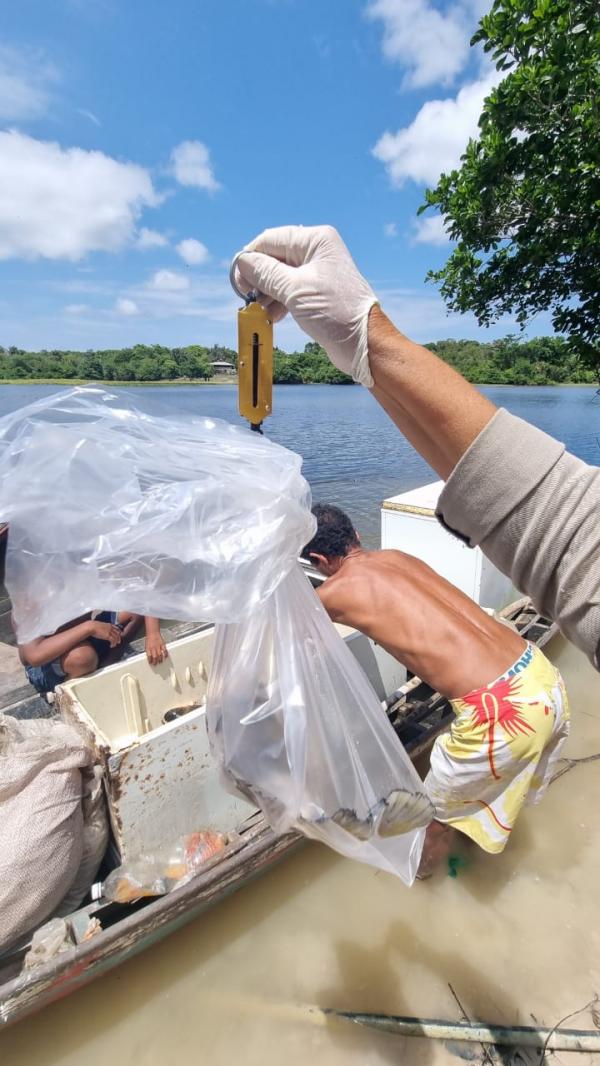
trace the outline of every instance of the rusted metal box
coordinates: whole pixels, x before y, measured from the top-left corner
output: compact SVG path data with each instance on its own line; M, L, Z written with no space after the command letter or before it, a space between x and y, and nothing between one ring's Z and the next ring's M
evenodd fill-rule
M186 833L205 828L231 832L255 810L249 803L228 793L222 783L217 765L210 754L206 725L205 702L207 683L213 657L214 627L168 643L169 659L159 666L151 667L142 653L87 677L68 682L57 689L61 715L82 731L104 769L108 806L115 839L123 860L153 851ZM381 700L406 680L406 670L387 653L356 631L338 624L337 629L364 670ZM170 711L181 710L181 716L166 722Z
M205 700L208 674L212 660L214 631L212 627L169 644L169 659L159 666L151 667L141 654L85 678L65 683L58 691L60 714L83 732L104 768L108 806L116 843L124 860L168 844L181 835L205 827L227 832L237 827L255 808L226 792L220 780L218 768L210 753L206 727ZM166 713L177 709L183 712L171 721L165 721Z

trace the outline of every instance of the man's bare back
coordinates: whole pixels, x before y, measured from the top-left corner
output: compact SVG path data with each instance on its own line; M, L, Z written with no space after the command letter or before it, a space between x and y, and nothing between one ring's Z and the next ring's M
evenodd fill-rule
M451 700L456 717L448 731L434 741L425 787L437 814L427 829L418 876L427 877L449 852L456 830L475 841L483 850L496 854L504 849L523 804L540 800L569 730L568 701L561 676L543 654L496 620L420 560L399 551L364 551L350 518L334 505L318 504L313 507L318 529L302 553L327 579L317 592L331 618L367 634L418 676Z
M509 628L489 616L469 598L420 560L396 550L367 551L356 545L340 559L337 568L317 591L332 620L351 626L368 635L410 670L448 698L457 698L491 682L505 672L524 653L526 642Z

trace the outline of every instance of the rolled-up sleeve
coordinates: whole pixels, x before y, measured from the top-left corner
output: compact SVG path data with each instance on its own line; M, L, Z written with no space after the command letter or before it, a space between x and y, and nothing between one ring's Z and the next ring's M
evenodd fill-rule
M600 469L589 465L567 452L563 444L501 408L471 445L452 472L439 499L436 515L445 527L472 546L478 545L500 570L511 577L516 587L530 596L539 611L556 620L564 634L590 658L596 668L600 670Z

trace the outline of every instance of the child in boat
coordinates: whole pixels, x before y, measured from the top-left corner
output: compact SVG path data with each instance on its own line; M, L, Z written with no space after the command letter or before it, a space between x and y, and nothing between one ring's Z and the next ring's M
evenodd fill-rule
M68 623L50 636L40 637L18 647L19 655L31 684L43 695L53 692L56 686L65 680L85 676L110 663L118 661L127 645L134 637L142 620L142 615L126 612L101 612L94 617L86 616ZM160 620L150 617L145 617L146 634L145 647L148 660L153 666L164 660L168 654L160 632Z
M87 615L67 623L50 636L40 637L18 647L19 656L31 684L44 696L54 691L55 687L63 681L88 675L101 667L118 660L139 629L143 616L130 612L99 612L94 617ZM147 615L144 619L145 629L145 650L149 664L158 665L169 656L161 634L159 619ZM8 525L0 522L0 584L4 581L5 560L8 537Z
M502 852L523 804L539 802L569 730L569 710L563 679L541 651L481 609L478 605L418 559L397 550L365 551L349 518L337 507L319 504L312 509L318 524L317 533L302 553L327 579L317 592L332 620L356 628L373 639L411 671L450 700L456 716L449 733L436 739L425 785L437 813L428 829L418 876L428 876L434 866L450 852L454 829L464 833L487 852Z

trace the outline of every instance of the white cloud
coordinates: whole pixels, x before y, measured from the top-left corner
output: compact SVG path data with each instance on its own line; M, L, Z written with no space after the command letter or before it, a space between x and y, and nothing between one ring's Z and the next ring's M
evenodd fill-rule
M375 290L386 313L402 332L413 339L422 343L440 338L472 336L482 331L478 329L475 317L470 313L462 315L448 311L442 299L434 290L422 288L404 288L384 284L375 286Z
M156 272L152 277L148 284L148 288L157 291L169 293L170 292L180 292L186 290L190 287L190 280L183 274L165 269Z
M208 261L210 257L208 250L204 244L196 239L192 238L182 240L176 247L176 250L183 260L189 265L199 265Z
M407 88L421 88L438 83L449 85L465 66L469 56L469 41L475 29L477 18L469 0L449 5L442 13L427 0L372 0L365 12L370 19L383 21L383 52L387 58L398 63L407 70L402 85Z
M115 304L114 310L119 314L125 316L134 316L139 314L140 310L136 302L128 298L118 298Z
M87 109L83 108L77 108L77 113L85 117L97 126L100 127L101 123L97 116L91 111Z
M227 278L221 274L185 275L162 269L144 283L131 286L121 295L134 301L145 320L160 319L200 318L229 324L234 331L239 302L232 291Z
M70 304L65 306L64 310L66 314L75 316L79 316L84 314L90 310L89 306L85 304Z
M173 149L171 156L171 170L177 181L184 186L191 186L205 189L209 191L215 191L220 187L214 176L209 150L201 141L189 140L181 143Z
M146 250L152 248L165 246L169 243L167 237L157 231L142 226L138 234L136 242L136 247L141 250Z
M446 230L443 217L438 214L434 215L427 215L419 217L416 223L414 237L414 242L418 244L427 244L439 246L445 245L450 242L450 238Z
M78 148L64 149L56 143L40 141L13 130L0 133L0 259L15 258L35 259L40 258L78 260L91 251L118 251L134 241L137 220L144 208L158 205L160 198L154 189L149 173L137 164L120 162L98 151L88 151Z
M389 222L384 225L384 233L386 237L393 238L398 235L398 230L396 222Z
M34 50L21 50L5 45L0 45L0 121L21 121L39 118L46 113L51 99L51 87L58 79L58 74L54 66L47 61L42 54Z
M98 282L78 277L64 280L48 280L46 283L49 288L62 292L73 293L105 295L113 291L113 285L109 282ZM81 271L77 268L78 273Z
M469 139L477 135L478 123L484 100L501 76L494 70L479 80L463 86L455 97L441 100L430 100L423 105L410 125L394 133L385 132L373 149L374 156L384 164L393 184L400 187L407 179L419 183L434 184L442 172L448 172L458 165Z

